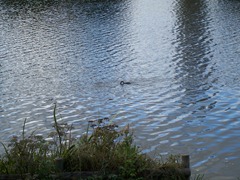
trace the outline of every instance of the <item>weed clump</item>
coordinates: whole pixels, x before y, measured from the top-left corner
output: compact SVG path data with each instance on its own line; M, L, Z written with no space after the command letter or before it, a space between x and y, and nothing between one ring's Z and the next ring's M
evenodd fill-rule
M55 105L53 114L54 118L54 131L49 134L49 136L53 141L48 141L41 136L32 133L30 136L26 137L25 132L26 119L24 122L23 129L21 137L13 137L8 147L2 143L6 152L0 159L0 174L18 174L24 179L26 175L36 179L57 178L53 174L59 173L55 165L55 159L60 157L63 161L63 165L61 172L92 172L91 176L92 178L109 179L185 179L183 175L178 170L181 166L176 156L171 156L168 161L163 163L159 160L150 158L145 154L141 153L140 149L133 143L133 134L129 126L119 130L116 124L115 124L107 118L90 121L88 124L87 132L78 139L71 138L71 132L72 126L65 124L61 124L57 122L56 113L56 107ZM89 173L88 176L81 176L83 180L84 177L89 178Z

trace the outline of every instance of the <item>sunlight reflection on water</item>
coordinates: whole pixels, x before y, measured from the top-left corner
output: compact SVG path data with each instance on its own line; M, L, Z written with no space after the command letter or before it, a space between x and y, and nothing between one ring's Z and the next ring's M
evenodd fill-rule
M19 6L1 1L0 16L1 35L0 48L0 105L1 141L5 141L14 134L19 134L23 121L27 118L27 130L31 131L37 128L42 134L51 131L53 104L57 102L62 121L73 123L75 127L74 134L79 135L85 131L88 120L96 119L102 117L114 117L114 121L121 126L130 123L134 130L137 143L144 148L144 152L165 154L172 153L182 153L191 155L191 163L194 173L204 173L211 178L218 177L238 177L239 157L239 125L240 91L239 79L240 75L239 66L239 9L240 3L236 1L226 2L220 1L208 2L200 0L190 3L186 0L176 1L165 1L160 4L158 0L126 1L104 1L92 3L82 3L78 2L49 4L38 9L34 5L27 8L23 5ZM131 81L130 85L120 86L120 80Z

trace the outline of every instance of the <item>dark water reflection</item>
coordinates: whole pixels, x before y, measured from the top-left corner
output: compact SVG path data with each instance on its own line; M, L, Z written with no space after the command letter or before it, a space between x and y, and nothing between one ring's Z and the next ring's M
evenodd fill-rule
M0 107L1 141L7 141L9 137L20 132L24 118L28 119L27 128L29 132L37 127L39 132L43 134L50 131L52 120L53 103L57 102L62 121L73 123L76 128L73 133L78 136L85 130L88 120L104 117L114 117L114 121L122 126L130 123L136 133L136 143L144 147L144 152L167 154L168 153L185 153L191 155L193 173L205 173L207 177L221 179L240 177L238 169L239 163L240 134L239 130L240 86L239 82L240 34L239 1L214 1L194 0L164 1L160 3L156 0L127 1L127 0L109 1L104 1L97 2L65 1L47 2L39 6L35 4L28 5L24 4L19 5L13 1L1 1L0 12ZM120 86L120 80L131 81L131 85Z
M212 51L211 53L212 41L211 30L209 26L210 17L208 15L208 11L206 2L200 0L190 4L187 0L185 1L180 1L176 5L176 12L177 18L175 29L177 35L175 44L176 48L176 54L174 58L176 65L175 71L176 77L180 79L181 83L181 87L185 90L184 94L183 99L184 104L197 104L202 101L204 102L204 107L200 107L200 112L205 106L212 107L204 101L211 98L205 93L212 88L212 81L209 77L211 76L212 68L209 63L212 58ZM212 101L211 104L215 104Z

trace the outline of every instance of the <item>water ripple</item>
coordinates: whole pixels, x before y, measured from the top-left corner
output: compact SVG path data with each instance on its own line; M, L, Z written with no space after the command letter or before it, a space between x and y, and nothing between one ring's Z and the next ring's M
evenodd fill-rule
M161 155L185 153L191 155L191 164L193 168L193 173L204 173L209 177L219 177L230 178L238 176L239 158L239 101L240 97L239 70L239 1L215 1L207 2L199 0L195 2L181 1L167 1L160 4L157 0L145 1L126 1L79 2L75 1L44 5L39 9L33 4L29 7L13 4L0 1L0 27L2 31L0 35L0 106L1 136L0 141L6 142L13 134L20 134L24 118L28 119L26 126L28 134L37 127L37 133L46 134L52 130L54 104L57 103L58 120L74 125L73 135L80 136L86 129L88 121L100 118L109 117L122 127L130 123L136 137L136 143L151 155L161 154ZM119 81L128 81L132 84L121 86Z

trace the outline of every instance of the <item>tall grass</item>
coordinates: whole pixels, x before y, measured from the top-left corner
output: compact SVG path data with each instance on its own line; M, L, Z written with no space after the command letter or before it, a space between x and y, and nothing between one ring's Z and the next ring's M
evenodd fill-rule
M0 160L0 174L19 174L24 178L26 174L39 179L51 178L51 175L57 172L54 163L54 158L62 158L64 162L63 171L68 172L80 172L85 171L98 172L98 174L101 178L130 179L159 179L160 176L163 179L186 179L183 175L177 171L177 168L182 168L176 156L171 156L167 162L163 162L157 159L153 159L142 153L140 149L133 143L133 134L129 126L122 129L119 129L116 124L115 124L107 118L89 122L86 134L82 135L78 140L71 137L71 132L72 126L63 123L61 124L57 121L56 110L56 105L53 112L54 131L47 135L52 138L52 141L48 141L41 136L36 135L33 131L28 137L25 132L26 119L23 124L23 130L21 136L19 137L14 136L8 145L3 144L5 151ZM153 171L161 170L161 174L156 175Z
M46 177L49 174L54 171L54 166L53 162L56 152L52 151L51 144L49 143L41 136L36 135L32 132L29 137L25 137L25 127L26 119L24 122L22 136L20 137L14 136L11 141L7 146L2 143L5 150L5 154L1 156L0 165L0 174L18 174L22 175L28 173L32 175L37 174L39 177L42 176Z

